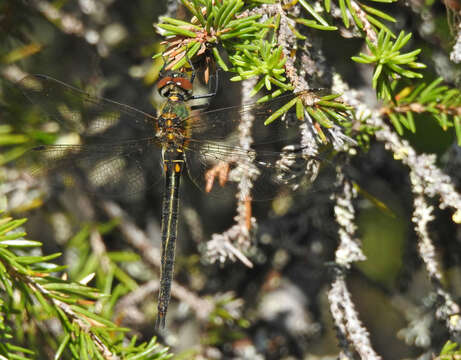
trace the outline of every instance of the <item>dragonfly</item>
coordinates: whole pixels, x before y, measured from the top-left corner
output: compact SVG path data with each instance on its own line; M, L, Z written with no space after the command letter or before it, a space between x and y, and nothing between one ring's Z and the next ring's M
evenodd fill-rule
M260 124L290 100L310 95L308 91L283 95L262 104L254 103L207 111L196 111L190 104L191 100L214 97L216 91L201 95L193 95L194 71L190 77L183 71L168 71L159 78L156 87L165 100L156 114L151 114L130 106L105 98L93 96L77 88L45 75L29 75L20 83L26 97L66 130L78 135L78 141L72 144L42 145L32 148L29 153L33 159L32 173L36 176L47 176L51 182L73 187L79 186L88 191L103 196L120 196L136 194L164 179L161 223L162 241L160 279L156 328L160 330L165 328L167 311L171 296L179 206L179 192L182 174L186 172L196 185L210 195L220 197L233 192L240 179L231 171L237 168L258 174L250 200L273 199L278 192L297 187L306 174L299 170L299 163L310 161L297 146L287 146L287 139L292 140L299 131L290 129L285 123L300 123L293 110L287 111L285 122L279 121L269 126L262 126L254 132L255 141L250 148L238 144L240 136L236 131L243 116L254 116L254 124ZM216 171L223 164L227 164L225 174ZM285 160L296 168L295 172ZM289 122L290 116L296 120Z

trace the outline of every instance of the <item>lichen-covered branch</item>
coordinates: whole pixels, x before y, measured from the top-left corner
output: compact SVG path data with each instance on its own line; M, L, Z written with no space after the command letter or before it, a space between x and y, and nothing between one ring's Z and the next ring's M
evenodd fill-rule
M437 255L436 250L428 230L428 223L434 219L433 211L433 207L428 204L424 196L424 181L418 175L411 171L410 176L414 198L414 210L412 220L415 225L415 230L418 237L418 251L424 263L426 270L436 289L438 295L441 301L437 307L436 316L445 322L448 329L454 335L460 334L461 330L461 319L458 314L460 313L460 307L453 299L451 295L443 287L443 276L441 266Z
M219 261L222 262L228 258L232 260L238 259L248 267L253 267L252 263L244 254L251 246L250 230L256 226L256 220L251 213L251 191L253 187L253 181L257 178L258 174L256 169L252 169L246 166L237 166L234 175L239 179L236 197L237 201L237 214L235 217L236 224L222 234L214 234L211 239L207 244L207 256L211 262ZM254 120L254 116L250 113L246 113L241 120L238 128L240 147L246 151L250 151L253 142L253 138L251 133ZM250 93L256 82L254 79L243 81L242 92L243 98L248 98Z
M330 310L337 328L340 346L346 355L352 347L363 359L382 359L372 348L369 338L369 334L367 330L360 320L356 311L346 284L345 277L345 270L349 268L353 262L365 260L365 257L360 247L360 241L356 238L355 211L352 202L357 195L356 191L350 182L346 180L341 172L338 172L338 183L340 191L334 195L335 203L334 209L336 221L339 226L338 232L340 241L337 249L335 253L335 262L339 268L336 273L336 276L328 293L328 297L330 305Z

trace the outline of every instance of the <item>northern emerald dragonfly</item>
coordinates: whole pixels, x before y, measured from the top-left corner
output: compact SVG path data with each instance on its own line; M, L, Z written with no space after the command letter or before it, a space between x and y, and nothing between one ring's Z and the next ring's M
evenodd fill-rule
M74 87L44 75L31 75L22 80L21 85L26 96L66 130L79 136L73 144L45 145L32 148L29 154L33 157L33 174L40 176L46 175L54 182L60 182L67 186L80 186L99 195L118 196L128 195L139 192L164 178L162 213L162 263L156 328L164 328L171 287L177 231L179 188L182 173L187 171L193 182L207 193L219 196L233 188L239 181L238 174L232 174L232 169L239 168L258 175L251 196L251 200L274 198L279 190L298 186L305 173L299 170L299 163L309 161L298 147L287 147L287 139L293 138L294 134L286 125L290 117L295 126L301 123L294 114L293 107L288 113L286 121L278 121L268 126L262 126L254 132L255 143L249 148L240 146L237 129L242 117L253 115L255 124L260 124L284 105L296 98L301 99L312 94L308 91L280 96L262 104L250 104L209 111L193 112L186 102L202 97L212 97L214 93L195 97L192 93L193 74L190 78L185 72L166 72L157 83L158 92L166 99L156 116L108 99L92 96ZM213 171L221 165L226 164L224 173ZM292 171L290 164L296 166L298 171Z

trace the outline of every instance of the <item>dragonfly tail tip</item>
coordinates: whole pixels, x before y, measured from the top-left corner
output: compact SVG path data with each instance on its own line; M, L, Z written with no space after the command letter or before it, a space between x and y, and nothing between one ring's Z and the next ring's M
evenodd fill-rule
M158 331L163 331L165 328L166 323L166 319L164 315L162 314L158 314L155 324L155 329Z

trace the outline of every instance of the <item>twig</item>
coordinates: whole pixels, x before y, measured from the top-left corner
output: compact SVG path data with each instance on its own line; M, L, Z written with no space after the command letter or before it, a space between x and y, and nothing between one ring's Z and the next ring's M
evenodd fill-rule
M64 33L76 35L82 37L84 37L86 31L84 26L82 22L77 18L71 15L65 13L57 8L51 4L47 2L39 0L33 0L32 3L48 20L56 24Z
M116 304L114 312L117 313L119 317L127 318L133 323L141 324L145 322L146 318L145 314L138 309L138 304L144 301L148 297L152 294L158 291L159 287L159 280L152 280L143 284L133 291L122 297Z
M355 210L352 202L357 196L357 192L351 183L345 179L341 170L337 168L337 184L342 190L341 192L333 196L336 201L334 208L335 217L336 221L339 226L338 230L339 234L340 243L335 253L335 262L342 267L349 269L352 262L367 260L361 249L361 245L360 241L356 236L357 227L355 223Z
M330 309L336 326L338 331L338 336L342 350L347 354L351 345L363 359L372 360L382 359L373 349L370 342L368 332L361 322L356 311L345 281L345 277L343 272L338 272L329 292L328 297L330 304ZM357 195L356 191L350 182L345 179L343 174L338 170L337 180L338 184L342 186L342 191L334 196L336 203L334 208L336 220L339 226L339 233L340 243L335 253L335 261L341 269L349 268L352 262L360 261L366 259L360 247L360 242L355 236L356 229L355 220L355 212L352 201Z
M433 211L433 207L429 205L424 197L424 183L420 177L412 171L410 174L414 196L414 210L412 220L415 225L415 230L418 236L418 251L424 263L429 276L436 289L438 295L442 303L438 308L435 314L437 318L445 321L447 327L453 336L461 333L461 320L459 316L460 310L459 305L455 303L452 297L448 292L444 290L442 283L442 273L440 264L437 258L435 247L429 235L428 228L428 223L434 219Z
M228 259L232 261L239 260L247 266L251 268L253 266L251 261L238 249L233 245L233 239L237 239L241 233L241 226L238 224L234 224L231 228L220 234L213 234L211 240L207 242L207 247L206 254L210 262L214 262L218 261L222 263Z
M329 291L328 296L331 312L338 330L339 339L341 342L345 340L353 344L354 348L361 357L361 359L372 360L381 360L380 356L376 354L371 345L368 332L359 319L346 284L344 277L338 276L333 283ZM343 351L349 353L348 349L343 347Z
M121 231L121 233L129 244L139 251L140 254L146 263L152 266L157 271L161 265L161 255L159 249L154 247L149 239L142 230L137 227L129 218L127 214L115 203L110 201L104 201L100 204L102 208L110 217L122 219L121 220L118 226ZM160 229L158 229L157 234L160 234Z
M439 206L442 210L447 207L452 207L457 212L461 212L461 195L457 193L449 176L443 173L436 165L436 156L423 154L419 155L416 152L407 141L402 139L384 123L382 118L375 113L366 121L371 125L380 128L375 134L377 139L385 144L386 149L392 151L395 159L401 161L410 168L411 172L420 179L424 195L431 197L438 195L440 202Z
M377 44L377 35L375 30L371 23L368 20L366 12L362 10L362 9L356 1L352 0L351 1L351 5L353 9L354 9L356 13L358 18L359 18L363 25L363 31L365 32L367 39L371 41L373 44Z
M91 247L94 253L97 257L101 265L104 272L108 273L110 269L110 261L107 255L107 252L106 247L103 241L100 233L96 230L92 230L90 236L90 241Z
M450 54L450 58L453 62L457 64L461 62L461 23L459 24L458 25L457 30L456 41L453 47L453 49L451 53Z

